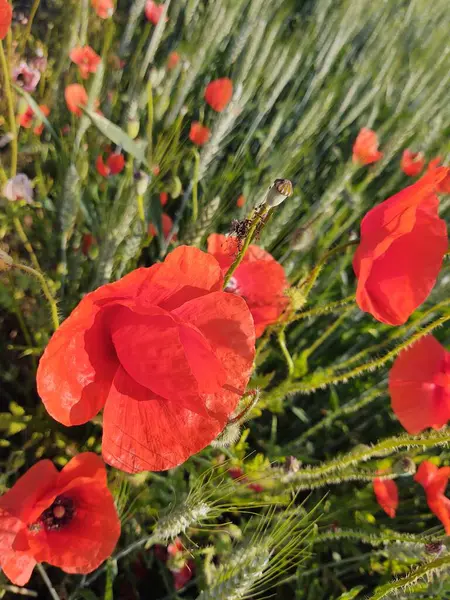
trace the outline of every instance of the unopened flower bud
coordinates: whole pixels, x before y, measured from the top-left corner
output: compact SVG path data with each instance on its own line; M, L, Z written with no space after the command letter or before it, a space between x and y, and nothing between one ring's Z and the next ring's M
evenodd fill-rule
M171 184L170 194L172 198L178 198L182 192L182 185L181 181L179 177L175 176L172 181Z
M301 463L300 462L296 457L292 456L287 456L283 466L286 473L295 473L299 471Z
M438 541L436 542L432 542L425 544L425 551L429 554L436 555L440 555L443 551L445 549L445 545L442 542Z
M137 193L139 196L143 196L146 192L149 184L150 178L146 173L142 171L137 171L134 176L136 183L136 187Z
M292 195L293 191L293 187L291 181L286 179L276 179L273 183L269 188L267 193L265 197L265 202L267 206L272 207L278 206L280 204L288 197Z
M240 425L237 423L228 423L216 439L211 442L211 446L216 447L229 447L234 445L238 440L240 436Z
M138 119L130 119L127 124L127 132L130 138L134 139L138 136L140 128L140 124Z
M5 271L10 269L13 264L13 260L7 253L0 249L0 271Z
M416 471L416 465L412 459L408 455L400 458L394 463L393 468L394 473L407 476L414 475Z

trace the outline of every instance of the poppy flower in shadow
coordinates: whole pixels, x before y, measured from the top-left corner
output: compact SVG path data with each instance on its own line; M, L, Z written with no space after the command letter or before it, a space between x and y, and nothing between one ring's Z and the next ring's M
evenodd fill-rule
M353 145L353 163L358 164L367 165L376 162L382 158L383 154L378 149L379 144L377 135L373 130L366 128L362 128L359 133Z
M232 81L228 78L220 78L209 83L206 88L204 96L207 103L211 108L217 112L222 112L230 102L233 92L233 86Z
M439 468L429 461L425 460L420 465L414 479L417 482L423 487L425 492L428 506L433 513L442 523L445 529L447 535L450 535L450 499L445 496L445 492L450 476L450 466Z
M448 169L440 167L429 171L415 183L370 210L363 219L361 225L361 239L353 260L353 266L358 282L356 296L357 304L362 310L371 314L379 321L392 325L400 325L406 322L415 309L423 303L430 293L437 279L448 244L446 223L438 216L439 200L436 192L440 182L446 177Z
M223 430L245 390L252 370L255 348L254 324L249 310L243 298L222 291L223 280L220 266L214 257L193 247L180 246L168 255L163 263L135 270L117 282L105 285L84 297L78 306L53 335L40 361L37 376L38 392L51 416L65 425L77 425L88 422L104 407L102 452L106 462L127 472L168 469L177 466L209 444Z
M243 297L249 306L255 324L256 336L260 337L267 326L277 321L289 303L289 299L284 293L289 286L283 267L266 251L255 245L250 245L241 263L235 271L225 290L232 293ZM238 242L236 238L212 233L208 238L208 252L218 260L224 274L232 264L238 251Z
M79 68L80 74L83 79L87 79L90 73L96 73L98 66L101 62L101 57L89 46L82 47L78 46L71 50L70 54L70 58Z
M394 518L396 514L396 510L399 502L399 497L397 484L393 480L377 478L373 480L373 488L377 502L389 517Z
M110 153L106 160L106 164L104 161L102 155L99 155L96 160L96 167L97 171L101 176L106 177L112 175L119 174L123 169L125 165L125 160L124 156L120 153Z
M171 217L166 213L162 213L161 218L161 222L164 239L167 239L172 229L173 225L173 221ZM148 227L148 235L153 237L158 235L156 227L151 222ZM174 235L172 239L175 241L177 240L177 235Z
M50 460L39 461L20 478L13 487L0 498L0 565L5 575L16 585L25 585L28 581L36 563L46 562L68 573L86 574L94 570L112 554L120 535L120 523L112 496L107 487L106 471L103 461L93 453L84 453L74 457L59 473Z
M155 25L158 23L161 17L164 10L164 5L156 3L152 0L147 0L145 7L145 15L148 21ZM166 21L168 20L166 17Z
M26 128L31 128L34 123L33 133L37 135L41 135L44 128L44 124L40 118L39 115L34 112L31 106L27 106L25 111L19 115L18 120L20 126ZM50 113L50 108L46 105L39 105L39 108L42 114L46 117L48 117Z
M192 142L198 146L204 145L209 139L210 135L210 129L198 122L193 122L190 129L189 138Z
M425 162L424 157L422 153L415 153L409 150L410 149L405 149L402 155L401 163L401 167L404 173L409 176L418 176L423 169Z
M450 419L450 353L431 335L427 335L399 354L392 367L389 374L389 388L393 411L406 431L411 434L417 434L430 427L436 429L443 427Z

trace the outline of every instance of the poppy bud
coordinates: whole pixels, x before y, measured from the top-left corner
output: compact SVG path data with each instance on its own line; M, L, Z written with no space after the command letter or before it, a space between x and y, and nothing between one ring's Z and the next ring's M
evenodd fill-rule
M239 423L228 423L227 425L218 436L216 439L211 442L211 446L216 447L229 447L235 445L239 439L240 435L241 427Z
M5 271L10 269L13 264L13 260L7 253L0 249L0 271Z
M409 456L404 456L399 459L394 463L393 468L393 472L402 475L407 476L414 475L416 471L416 466L413 460Z
M181 181L179 177L175 176L172 181L172 186L170 192L171 197L174 198L178 198L182 192L182 185Z
M140 126L139 120L135 119L130 119L127 124L127 132L130 138L134 139L138 136L139 132Z
M146 192L149 184L150 178L146 173L142 171L138 171L135 175L136 185L136 190L139 196L143 196Z
M278 206L280 204L288 197L292 195L293 189L292 182L286 179L276 179L273 183L269 188L267 193L265 197L265 202L267 206L272 207Z
M286 473L295 473L299 471L301 463L296 457L292 456L288 456L285 460L283 467Z

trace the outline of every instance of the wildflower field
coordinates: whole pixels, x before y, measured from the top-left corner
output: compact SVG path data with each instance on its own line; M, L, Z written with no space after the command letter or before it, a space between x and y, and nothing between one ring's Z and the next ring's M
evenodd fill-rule
M165 0L0 0L0 597L63 600L235 600L267 598L305 600L450 599L450 399L450 278L447 224L450 211L450 63L447 0Z

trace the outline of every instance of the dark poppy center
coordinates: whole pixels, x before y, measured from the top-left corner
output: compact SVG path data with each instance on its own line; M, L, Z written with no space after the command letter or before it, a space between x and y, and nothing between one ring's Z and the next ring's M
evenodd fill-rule
M48 531L58 530L67 525L71 522L75 514L75 508L73 500L71 498L64 496L58 496L50 507L43 512L39 518L39 524L43 526Z

